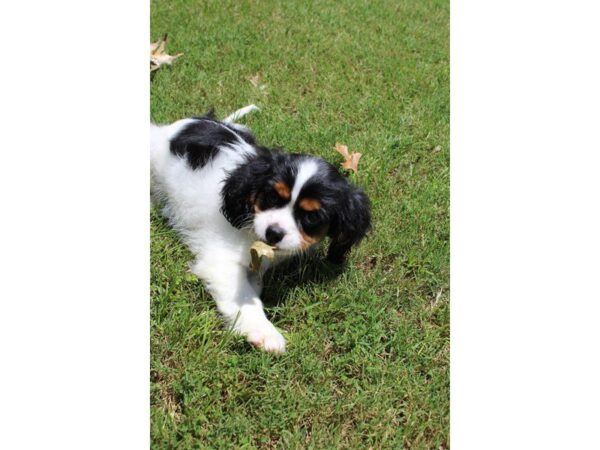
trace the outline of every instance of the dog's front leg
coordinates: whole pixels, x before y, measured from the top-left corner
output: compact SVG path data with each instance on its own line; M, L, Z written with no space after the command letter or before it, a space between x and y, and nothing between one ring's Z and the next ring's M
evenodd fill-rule
M247 268L238 262L221 259L198 259L192 267L192 272L203 280L210 294L216 302L219 311L234 331L246 337L250 343L269 352L281 353L285 351L285 340L281 334L267 318L264 312L262 303L259 297L260 291L249 281Z

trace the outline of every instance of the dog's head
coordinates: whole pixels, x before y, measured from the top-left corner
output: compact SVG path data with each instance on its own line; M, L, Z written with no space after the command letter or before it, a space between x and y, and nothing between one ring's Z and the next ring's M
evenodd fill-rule
M370 228L370 207L368 199L364 192L351 184L330 164L321 159L304 155L279 153L261 149L258 154L239 167L228 176L222 190L223 203L222 212L232 225L238 228L251 228L260 239L282 250L303 251L328 235L331 239L327 257L333 262L340 263L352 247L364 237Z

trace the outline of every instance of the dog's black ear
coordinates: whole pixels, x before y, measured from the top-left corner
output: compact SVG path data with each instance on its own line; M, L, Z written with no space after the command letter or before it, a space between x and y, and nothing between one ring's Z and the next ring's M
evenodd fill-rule
M257 199L258 194L265 185L270 176L272 176L272 160L270 155L267 154L253 157L247 162L228 174L221 192L222 198L221 212L234 227L240 228L254 217L254 205Z
M352 247L360 242L365 236L371 227L370 203L365 193L360 189L348 183L343 191L341 200L338 204L335 214L330 224L328 235L331 239L327 257L332 262L339 264L343 262L346 256Z

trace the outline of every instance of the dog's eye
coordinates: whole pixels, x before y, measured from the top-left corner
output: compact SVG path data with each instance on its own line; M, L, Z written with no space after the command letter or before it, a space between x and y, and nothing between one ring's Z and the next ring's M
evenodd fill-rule
M274 190L266 189L268 190L264 191L261 197L261 203L264 209L265 208L270 208L275 206L281 202L280 198L276 191Z
M320 215L315 211L306 211L308 212L303 212L301 220L303 226L306 227L313 227L319 225L321 221Z

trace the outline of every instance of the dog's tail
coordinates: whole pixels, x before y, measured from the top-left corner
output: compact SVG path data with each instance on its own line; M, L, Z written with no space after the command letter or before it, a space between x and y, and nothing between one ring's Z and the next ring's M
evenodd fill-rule
M234 123L241 118L246 115L254 111L258 111L259 109L256 105L252 104L251 104L236 111L228 116L224 119L223 120L224 123Z

